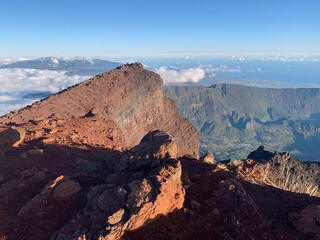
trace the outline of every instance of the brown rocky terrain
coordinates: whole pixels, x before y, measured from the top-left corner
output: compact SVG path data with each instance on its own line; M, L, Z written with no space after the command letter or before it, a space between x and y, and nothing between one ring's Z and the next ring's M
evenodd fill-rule
M98 76L28 107L0 117L0 240L33 239L81 240L140 239L320 239L320 200L318 191L319 181L319 166L315 163L304 163L294 159L287 153L270 152L262 147L251 153L247 160L216 162L212 154L207 154L204 158L198 159L199 141L197 132L193 126L179 115L173 102L164 96L161 77L151 72L144 70L140 64L131 64Z
M103 73L54 95L50 96L44 100L37 102L30 106L10 113L0 118L0 123L5 124L11 123L20 124L41 118L45 119L55 114L64 119L77 118L90 114L98 115L108 121L114 121L122 131L126 145L130 147L137 145L144 135L150 131L156 129L160 129L168 133L175 138L177 143L179 156L188 155L195 157L198 156L199 149L198 132L188 121L180 116L173 101L165 96L163 88L163 82L159 75L144 69L140 63L135 63L118 68L110 72Z

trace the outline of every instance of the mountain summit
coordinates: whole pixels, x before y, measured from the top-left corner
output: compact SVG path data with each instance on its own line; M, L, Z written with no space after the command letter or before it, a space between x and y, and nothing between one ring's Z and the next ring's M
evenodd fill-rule
M180 116L173 101L165 96L163 88L163 82L159 75L144 69L141 63L135 63L122 66L110 72L103 73L81 83L33 104L29 107L22 108L18 111L12 112L0 118L0 123L4 124L9 122L13 123L20 124L39 118L47 118L53 114L56 114L65 119L76 118L82 117L89 113L100 116L108 121L114 121L120 128L125 139L125 143L129 146L137 145L144 135L150 131L156 129L160 129L168 133L175 138L178 148L178 156L182 156L186 154L192 156L198 156L199 143L197 130L187 121Z
M197 130L185 119L180 116L173 101L165 96L161 76L144 69L140 63L123 65L110 72L103 73L27 107L14 111L0 118L0 239L12 240L21 239L55 240L182 239L318 239L320 232L319 164L313 163L302 163L286 153L269 152L263 146L251 153L246 160L217 162L211 153L202 158L198 158L199 138Z

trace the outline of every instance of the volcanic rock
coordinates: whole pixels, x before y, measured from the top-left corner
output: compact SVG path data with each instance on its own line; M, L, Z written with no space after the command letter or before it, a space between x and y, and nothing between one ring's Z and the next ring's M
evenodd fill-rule
M215 198L219 201L224 203L226 207L225 210L231 211L232 209L240 207L244 212L249 213L253 213L257 212L258 208L258 207L254 201L250 196L248 196L242 184L234 179L229 179L227 180L223 180L219 182L219 188L217 192L215 194Z
M70 197L74 195L80 191L81 189L80 184L76 182L71 180L66 180L61 183L55 188L54 193L53 191L54 196L61 198L65 198Z
M63 237L67 239L77 239L79 233L89 239L97 239L100 235L100 239L119 239L125 231L136 229L160 215L182 208L184 200L184 191L181 180L181 167L180 162L171 157L175 156L176 146L174 140L163 132L159 131L153 131L146 135L142 140L139 145L124 153L118 158L111 159L107 160L106 173L112 174L114 172L123 177L119 178L114 178L112 188L107 184L98 185L92 188L87 195L88 200L85 208L81 211L67 224L60 230L53 235L52 239L59 239ZM144 169L141 174L132 174L138 169ZM88 173L89 166L82 171ZM81 225L80 223L89 222L89 225Z
M163 86L163 82L159 75L144 69L140 63L126 65L109 72L101 74L75 86L51 96L44 100L35 103L30 106L8 114L0 118L0 123L4 124L11 123L22 124L31 121L38 125L37 118L45 119L49 117L53 114L61 119L67 119L88 116L98 115L102 117L106 120L112 120L118 124L125 138L125 143L131 147L137 145L144 135L150 131L156 129L160 129L171 135L177 143L177 156L189 155L197 157L199 149L199 138L197 130L185 119L180 116L173 101L165 97ZM56 122L57 126L64 124Z
M9 128L0 130L0 149L9 148L7 147L17 146L24 140L25 134L25 130L22 128Z
M167 158L176 158L177 152L177 146L175 140L170 136L162 131L156 130L151 132L150 132L141 140L140 144L132 148L121 156L121 161L117 160L110 161L108 166L116 172L124 171L126 169L134 170L140 168L144 166L149 167L154 167L159 165L162 159Z
M214 159L214 158L213 154L209 153L205 154L205 156L203 157L203 161L206 163L212 164L216 163Z
M261 177L265 179L265 183L270 184L279 188L290 191L300 193L305 193L312 196L316 196L320 197L320 191L319 187L320 183L320 167L319 163L315 162L303 162L292 158L289 153L284 152L284 153L271 152L267 150L263 147L259 147L256 151L252 152L248 157L248 159L252 159L261 164L253 164L251 169L256 177L258 172L260 173L260 181ZM249 175L248 171L245 175Z
M289 219L297 229L307 236L312 237L313 237L318 234L320 234L320 225L319 227L320 219L320 206L316 205L311 205L302 210L300 213L293 213L289 215Z

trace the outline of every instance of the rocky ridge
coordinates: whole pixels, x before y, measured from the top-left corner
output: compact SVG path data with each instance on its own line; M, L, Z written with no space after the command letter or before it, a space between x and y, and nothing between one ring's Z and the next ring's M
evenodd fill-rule
M263 146L251 153L246 160L217 162L211 153L199 159L196 153L199 145L197 131L177 113L174 103L163 96L162 81L159 76L143 69L140 64L132 64L120 68L109 73L105 73L24 109L8 114L0 119L0 144L2 153L0 157L0 240L31 239L73 239L78 240L109 239L252 239L318 239L320 235L319 220L318 166L314 163L304 163L294 159L286 153L269 152Z
M303 193L313 196L320 197L320 192L319 188L320 180L320 167L319 163L315 162L303 162L292 158L289 153L282 153L272 152L267 150L262 146L257 149L258 150L251 152L247 159L252 159L259 164L254 164L252 171L257 171L253 168L259 168L267 178L270 184L278 188L292 192ZM246 161L250 163L250 160Z
M0 118L0 123L5 124L10 123L21 124L41 118L45 119L55 114L64 119L78 118L84 116L89 113L97 115L108 121L113 121L118 125L122 132L126 144L130 147L137 145L144 135L155 129L163 130L173 136L178 146L177 156L189 155L194 157L198 156L199 143L197 130L185 119L180 116L173 101L165 97L163 86L163 82L159 75L144 69L141 63L138 63L125 65L110 72L103 73L54 95L52 95L45 99L37 102L28 107L10 113Z

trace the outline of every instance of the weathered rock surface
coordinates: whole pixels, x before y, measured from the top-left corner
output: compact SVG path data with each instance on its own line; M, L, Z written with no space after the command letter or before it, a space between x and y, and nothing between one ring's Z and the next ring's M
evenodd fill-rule
M185 154L194 156L198 146L197 137L188 121L178 116L173 102L163 96L161 79L157 75L145 70L138 64L132 64L99 76L27 108L9 114L0 119L0 129L21 128L25 130L23 142L17 147L12 147L16 142L8 144L4 157L0 158L0 239L16 240L43 239L75 240L114 239L216 239L308 239L318 237L318 206L320 202L317 191L319 175L318 165L313 163L302 163L293 159L289 155L270 152L261 147L250 155L250 159L243 161L226 161L214 163L214 157L209 155L204 159L180 157ZM138 145L132 147L137 138L142 139ZM84 103L86 97L90 104Z
M175 209L182 208L184 200L184 191L182 187L181 176L181 167L180 162L174 159L176 152L176 145L173 139L162 131L153 131L146 135L142 140L140 144L129 151L122 154L121 158L111 159L107 160L107 168L110 174L106 178L105 183L91 188L87 195L87 203L85 208L81 211L67 224L60 230L53 235L51 239L76 239L80 236L91 239L117 239L121 237L125 231L137 229L158 216L159 215L171 212ZM111 175L112 177L112 185L108 184ZM86 224L78 226L80 222ZM118 179L116 176L122 176Z
M63 182L57 187L56 187L53 194L54 194L54 196L61 198L65 198L70 197L74 195L80 191L81 189L80 184L76 182L71 180L67 180Z
M320 206L318 205L311 205L302 210L300 213L292 213L289 215L289 219L297 229L307 236L312 237L314 237L314 239L318 239L320 236L320 224L319 226L320 220Z
M319 163L313 162L303 162L292 158L289 153L283 153L271 152L267 150L261 146L255 151L251 153L248 157L248 159L252 159L261 164L253 164L252 167L253 171L258 172L263 172L261 176L265 176L268 184L270 183L274 186L286 190L299 193L304 193L308 194L312 196L316 196L320 197L320 191L319 187L320 181L320 168Z
M165 97L163 86L163 82L160 76L150 71L144 70L140 63L126 65L110 72L101 74L86 81L36 103L29 107L23 108L18 111L12 112L0 118L0 123L4 124L9 122L19 124L40 118L45 119L53 114L57 114L62 118L69 119L75 117L81 117L87 115L98 115L102 117L106 120L112 120L118 124L124 135L126 144L131 147L137 145L144 135L150 131L156 129L160 129L172 135L177 143L177 155L181 156L185 155L198 156L199 146L199 138L197 130L185 119L180 116L173 101Z
M25 130L22 128L5 128L1 129L0 127L0 149L3 149L14 146L18 146L24 140L25 136Z
M214 157L212 153L208 153L204 155L206 156L203 157L203 161L206 163L212 164L216 163L214 159Z
M248 196L242 184L234 179L230 179L226 180L222 180L219 184L219 188L215 195L216 199L221 202L222 202L227 206L224 210L232 211L234 207L239 208L243 211L249 214L251 214L257 212L258 208L258 207L254 201L250 196Z
M183 207L185 191L182 186L181 175L182 171L180 162L175 159L177 148L176 143L173 138L162 131L155 130L149 133L141 140L140 144L122 153L118 156L109 156L88 164L79 166L73 174L69 176L62 175L51 181L33 198L21 207L18 216L17 229L25 229L23 239L48 239L52 233L51 239L77 239L81 237L85 239L119 239L127 231L134 230L155 219L159 216L167 214ZM40 175L35 170L30 169L21 172L21 179L36 178L33 176Z

